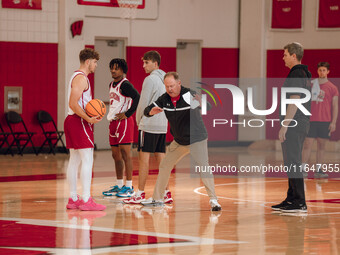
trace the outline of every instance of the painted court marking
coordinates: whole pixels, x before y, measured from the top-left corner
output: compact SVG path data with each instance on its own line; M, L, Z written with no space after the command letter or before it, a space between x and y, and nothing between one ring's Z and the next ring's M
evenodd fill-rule
M263 180L265 181L261 181L241 182L234 183L220 184L216 184L215 187L218 186L231 186L236 185L253 184L268 183L283 182L287 182L287 180L283 180L267 181ZM240 202L244 202L261 203L261 206L267 207L269 207L264 204L271 204L276 203L274 201L272 202L253 200L241 199L221 196L217 196L217 198L228 200L231 200ZM206 189L204 188L206 187L202 186L195 189L194 190L195 193L200 195L207 196L209 196L208 195L199 191L202 189ZM313 215L332 214L340 214L340 212L333 212L331 213L309 214L309 215ZM324 206L322 207L327 208L329 208L340 209L340 207ZM310 203L309 202L308 207L319 207L319 206ZM340 195L340 191L337 191L333 192L325 192L328 193L339 193ZM307 179L309 180L304 180L307 181L313 181L313 179ZM276 201L277 202L281 202L280 201Z
M81 249L84 251L91 251L91 254L100 254L106 252L131 251L129 250L141 250L153 248L164 248L190 246L207 245L230 244L243 244L248 242L240 241L228 240L209 238L204 238L191 236L172 234L152 232L110 228L100 227L87 227L79 225L71 224L67 224L62 221L41 220L31 219L14 218L0 217L0 220L9 221L15 221L19 224L27 224L39 226L43 226L58 227L84 230L84 227L89 230L120 233L125 234L146 235L167 238L183 239L189 241L187 242L150 244L136 245L130 246L107 247L103 248ZM78 249L52 248L43 248L35 247L31 248L17 247L2 247L9 249L20 249L40 251L46 251L50 252L54 254L71 254Z

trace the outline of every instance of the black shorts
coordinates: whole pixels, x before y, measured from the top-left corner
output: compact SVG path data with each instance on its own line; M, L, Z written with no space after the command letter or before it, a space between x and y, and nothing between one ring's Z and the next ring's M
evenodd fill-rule
M154 152L159 153L165 153L166 143L166 134L155 134L146 132L139 130L138 145L138 151L154 153Z
M310 122L310 127L309 132L307 136L307 137L312 138L320 138L329 139L329 128L330 122Z

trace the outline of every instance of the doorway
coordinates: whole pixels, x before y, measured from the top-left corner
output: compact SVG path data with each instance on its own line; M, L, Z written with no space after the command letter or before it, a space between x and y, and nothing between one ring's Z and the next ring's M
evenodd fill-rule
M196 82L201 80L201 41L192 41L178 40L176 50L176 69L179 74L182 85L189 88L193 86L196 87L195 84Z
M125 46L126 44L124 39L100 38L95 38L95 49L100 55L100 59L97 66L94 77L94 98L100 99L105 103L107 112L108 113L110 104L109 95L109 85L112 80L111 75L109 71L109 65L110 61L114 58L125 58L126 54L125 53L126 51ZM105 116L103 120L95 124L94 133L94 138L97 149L110 149L109 140L109 123Z

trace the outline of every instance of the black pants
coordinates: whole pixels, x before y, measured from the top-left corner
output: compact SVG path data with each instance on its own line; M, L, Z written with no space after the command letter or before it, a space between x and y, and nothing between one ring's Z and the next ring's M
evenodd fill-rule
M305 130L289 128L286 134L286 139L281 145L283 154L284 164L287 170L290 170L287 172L288 178L288 182L289 188L288 188L286 201L293 202L291 203L305 204L305 200L304 183L303 175L301 170L302 152L304 140L308 132L308 128Z

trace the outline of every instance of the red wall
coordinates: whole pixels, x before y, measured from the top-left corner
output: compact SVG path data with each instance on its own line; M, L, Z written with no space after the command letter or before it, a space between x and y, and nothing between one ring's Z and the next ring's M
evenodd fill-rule
M202 48L202 78L220 78L214 81L223 80L222 78L238 78L239 72L239 49L235 48ZM217 105L216 108L211 100L210 102L213 106L206 116L203 117L208 131L209 141L237 141L238 137L237 124L232 127L225 125L221 125L214 128L211 124L214 118L221 118L222 115L224 119L231 119L235 122L238 118L232 114L232 98L231 93L227 94L223 91L220 95L223 105ZM208 84L212 86L215 84Z
M340 78L340 49L326 49L316 50L310 49L304 51L304 56L302 62L303 64L308 65L309 69L312 74L313 79L318 77L317 72L317 66L318 62L325 61L330 63L330 72L328 76L329 80L332 81L332 78ZM272 88L275 87L281 86L284 79L289 73L289 69L285 67L284 63L282 59L283 55L283 50L267 50L267 78L281 78L282 80L279 82L268 82L267 87L267 109L271 106L272 100ZM267 123L266 134L266 139L277 139L277 135L280 127L277 125L272 129ZM331 135L331 140L340 140L340 118L338 118L337 123L337 130ZM278 118L279 114L278 110L270 116L267 117L267 119L274 118ZM334 83L340 91L340 84L338 79ZM339 106L340 108L340 101Z
M4 115L4 86L22 86L23 90L22 103L22 117L29 130L38 133L32 138L36 147L40 146L43 141L43 135L37 120L37 111L42 110L48 111L51 114L55 121L57 121L58 79L58 45L50 43L30 43L8 42L0 42L0 68L1 72L0 79L0 121L4 129L8 130Z

